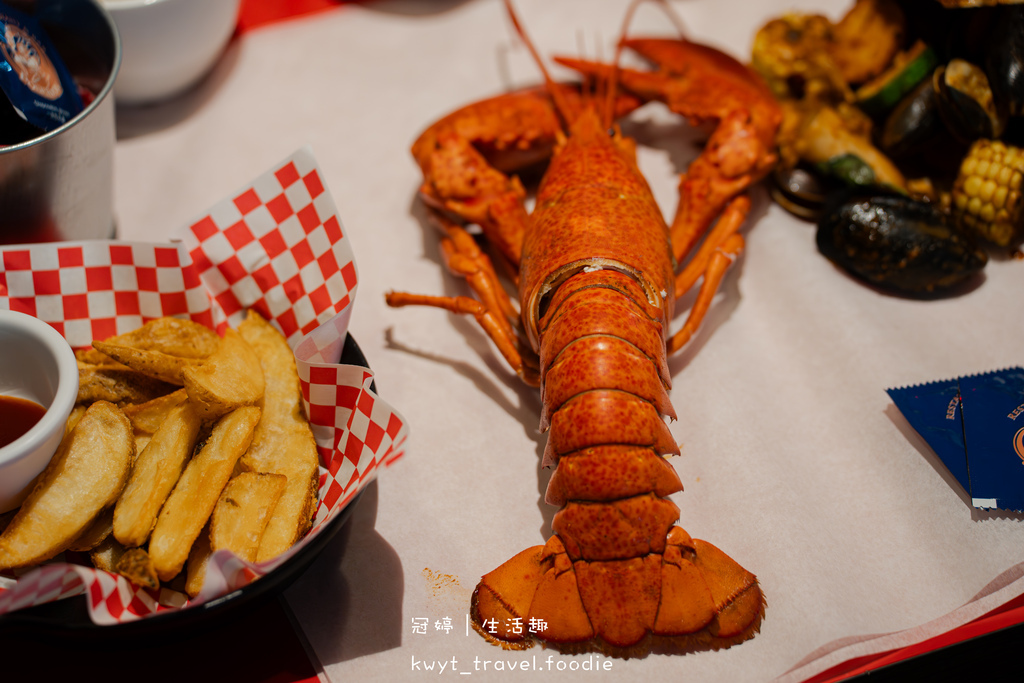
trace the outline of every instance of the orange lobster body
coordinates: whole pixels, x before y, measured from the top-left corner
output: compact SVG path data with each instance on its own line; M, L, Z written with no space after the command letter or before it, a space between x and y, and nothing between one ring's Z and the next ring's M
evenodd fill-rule
M664 418L674 419L667 355L691 337L727 267L743 245L738 230L750 204L740 193L772 167L771 140L780 117L771 96L746 68L722 56L734 106L705 113L707 118L738 124L740 129L704 152L717 158L698 160L699 181L682 180L681 206L669 227L636 165L634 142L609 129L590 104L562 92L560 112L572 120L563 134L551 98L537 91L515 93L464 108L428 129L412 147L426 177L420 194L435 211L448 267L467 280L478 298L388 294L389 305L430 305L474 315L524 380L540 385L543 404L540 427L548 432L544 465L556 467L545 495L548 503L562 507L552 520L553 535L545 545L527 549L483 577L473 597L472 616L479 632L506 647L526 647L538 640L566 651L595 650L628 657L657 649L672 650L727 646L753 636L760 626L765 604L755 577L721 551L675 526L680 509L667 497L683 488L666 456L680 453ZM502 290L493 266L459 222L476 222L508 262L516 267L520 316ZM668 87L679 75L626 72L616 111L621 114ZM522 184L503 173L517 160L531 160L535 152L552 154L531 215L526 214ZM677 296L697 279L704 280L687 323L674 336L667 333ZM602 65L575 61L574 66L595 76L610 70ZM515 125L496 131L483 123L493 117ZM675 265L687 255L690 264L677 276ZM705 242L694 255L689 251L702 235ZM548 94L558 96L560 87L549 83Z

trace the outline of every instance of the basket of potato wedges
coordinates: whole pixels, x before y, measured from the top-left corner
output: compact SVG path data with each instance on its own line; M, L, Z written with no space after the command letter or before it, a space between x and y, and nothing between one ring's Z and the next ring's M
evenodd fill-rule
M355 285L350 277L321 310L297 305L294 288L284 301L275 289L283 278L271 271L280 255L218 252L218 232L238 224L224 207L240 195L266 191L268 174L280 180L290 168L299 179L319 172L308 150L301 150L188 226L180 243L152 248L111 242L1 247L0 307L26 310L42 318L51 292L38 291L39 277L18 279L19 270L38 273L43 263L54 262L63 282L83 282L91 308L83 318L57 315L51 322L75 349L79 370L79 395L59 448L19 508L0 515L0 621L26 607L85 593L92 623L109 626L205 604L275 573L342 512L381 467L399 458L407 429L399 414L374 394L369 368L345 365L345 354L366 365L344 328ZM153 296L141 289L124 291L118 279L134 267L138 283L152 264L181 268L181 277L155 279L182 290ZM353 426L358 404L317 409L315 395L354 396L335 386L356 387L372 411L373 439ZM248 280L236 288L214 277L225 258L247 269ZM324 196L312 196L326 234L337 218ZM341 270L351 255L339 231L329 247ZM288 232L289 225L276 224L263 233ZM218 227L214 217L226 215L228 226ZM331 385L330 392L315 391L317 382ZM176 251L175 265L159 253ZM82 293L61 292L66 301ZM113 328L115 334L86 339ZM297 192L284 186L293 204ZM113 275L96 277L105 266ZM328 285L334 273L323 272Z

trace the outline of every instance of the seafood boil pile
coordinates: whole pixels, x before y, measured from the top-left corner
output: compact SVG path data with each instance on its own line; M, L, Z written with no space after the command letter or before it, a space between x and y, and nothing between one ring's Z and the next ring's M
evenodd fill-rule
M537 642L568 652L600 651L617 657L727 647L752 637L760 627L766 603L755 576L711 543L693 538L676 523L680 509L667 497L683 488L666 456L680 453L664 418L674 418L667 356L683 347L699 326L727 270L745 245L740 231L751 205L746 191L770 172L776 161L775 138L783 113L760 76L727 54L684 38L624 38L620 44L654 64L649 72L578 59L555 58L585 76L583 85L555 83L506 2L509 15L545 77L543 85L469 104L428 127L411 147L425 178L419 192L441 234L442 253L449 271L464 278L475 296L442 297L393 291L386 296L389 306L426 305L474 317L519 377L542 392L541 429L547 432L545 466L554 467L545 500L558 507L547 543L523 550L481 579L470 606L473 623L484 637L506 648L526 648ZM694 124L710 123L714 128L702 152L681 177L679 203L672 223L667 225L636 165L635 142L623 136L614 119L654 100ZM539 161L547 164L530 214L524 205L528 193L516 174ZM687 320L675 334L668 331L676 301L692 289L698 290ZM494 260L509 266L519 295L513 301L499 277ZM490 254L469 234L467 224L479 225Z
M1018 4L951 0L856 0L836 23L821 14L785 14L764 24L753 41L752 66L765 78L784 110L778 141L780 161L772 176L774 199L793 214L818 223L818 249L840 267L880 289L911 296L954 294L988 263L989 253L1012 254L1024 238L1024 130L1020 118L1023 103L1024 7Z

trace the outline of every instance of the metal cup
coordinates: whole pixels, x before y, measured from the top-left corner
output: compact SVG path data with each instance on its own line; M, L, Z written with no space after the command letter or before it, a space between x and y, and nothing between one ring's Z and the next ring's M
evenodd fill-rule
M97 95L82 112L60 127L25 142L0 148L0 244L111 238L114 234L113 201L113 155L116 138L112 89L121 61L120 39L110 15L93 0L50 0L45 14L38 17L76 81Z

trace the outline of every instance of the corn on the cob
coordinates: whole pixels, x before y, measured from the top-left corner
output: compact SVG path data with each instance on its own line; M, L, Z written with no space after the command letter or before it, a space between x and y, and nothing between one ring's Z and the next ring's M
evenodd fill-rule
M1024 214L1024 150L993 140L977 140L971 147L961 166L952 191L952 209L954 218L959 226L997 245L1006 247L1016 243L1024 234L1022 218Z

